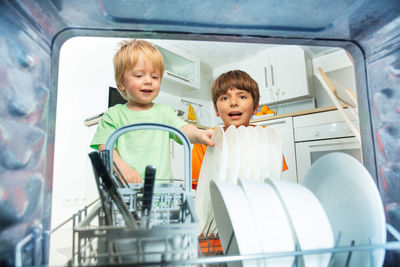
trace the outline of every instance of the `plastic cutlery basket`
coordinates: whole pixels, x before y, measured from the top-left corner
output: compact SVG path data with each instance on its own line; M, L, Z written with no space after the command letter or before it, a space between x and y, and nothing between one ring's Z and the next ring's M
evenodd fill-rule
M126 126L119 129L112 134L107 141L105 150L100 153L101 159L109 175L114 181L119 178L114 177L112 151L118 137L126 132L136 130L159 130L168 131L178 136L184 145L185 165L185 175L184 184L174 182L163 184L155 185L151 210L149 216L149 227L142 228L139 223L133 227L126 224L120 210L110 197L108 198L106 192L100 202L109 202L111 207L110 215L112 224L106 224L104 203L99 203L88 214L82 212L74 219L73 236L73 256L69 265L104 265L120 263L136 264L140 265L153 263L157 265L161 263L177 261L184 261L196 258L198 254L198 243L197 234L198 222L194 209L194 203L191 193L191 160L190 145L186 136L178 129L165 125L153 123L141 123ZM137 185L129 187L124 187L118 186L119 196L126 205L125 209L131 213L140 208L143 201L143 185Z

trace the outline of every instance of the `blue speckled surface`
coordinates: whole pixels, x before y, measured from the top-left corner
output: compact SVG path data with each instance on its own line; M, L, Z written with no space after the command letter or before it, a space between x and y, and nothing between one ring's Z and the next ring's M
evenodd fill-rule
M15 265L13 247L34 229L41 231L49 230L51 211L52 175L59 49L64 41L76 35L142 37L274 43L289 44L341 46L351 52L355 61L360 112L364 164L376 180L385 206L387 221L400 230L400 53L400 1L344 0L332 1L278 1L274 0L240 1L194 1L160 0L146 1L100 0L84 1L42 0L36 1L21 0L17 1L1 1L0 6L0 243L0 265ZM395 255L387 255L386 266L398 263ZM31 258L22 258L25 264L32 264ZM46 257L37 257L36 262L46 262Z

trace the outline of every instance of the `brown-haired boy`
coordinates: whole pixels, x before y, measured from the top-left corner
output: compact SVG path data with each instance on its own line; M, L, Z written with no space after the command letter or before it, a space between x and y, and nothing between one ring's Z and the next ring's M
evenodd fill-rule
M246 72L239 70L233 70L222 74L215 80L211 88L212 99L216 115L220 117L223 121L225 131L230 125L241 126L251 126L250 121L253 115L257 113L260 98L258 84ZM194 144L192 152L192 177L193 181L192 188L196 190L201 167L207 146L199 144ZM285 159L283 157L283 171L288 169Z

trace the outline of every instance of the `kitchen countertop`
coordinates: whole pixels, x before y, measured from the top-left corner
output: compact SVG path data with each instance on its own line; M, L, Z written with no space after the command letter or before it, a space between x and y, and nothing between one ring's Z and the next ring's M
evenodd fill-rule
M311 109L294 112L288 113L272 116L260 116L260 118L257 118L257 116L255 116L251 119L250 123L254 123L272 120L289 117L293 117L305 115L310 114L323 112L335 110L337 109L336 106L327 106L329 107L324 107ZM211 128L206 126L195 124L194 124L197 128L202 129L206 129ZM347 106L343 104L343 108L347 108Z
M337 109L336 106L327 106L329 107L324 107L311 109L294 112L282 114L274 116L270 116L259 118L256 117L258 116L254 116L250 123L253 123L265 121L278 119L288 117L292 117L305 115L310 114L323 112L335 110ZM342 106L345 108L348 106Z
M288 113L272 116L263 117L257 118L257 116L253 116L255 117L249 122L252 123L260 122L278 119L288 117L292 117L305 115L310 114L323 112L335 110L337 109L336 106L327 106L329 107L324 107L305 110L294 112ZM100 119L102 114L100 114L92 118L88 118L90 119L85 120L84 124L89 127L90 126L97 124ZM194 123L191 124L194 124L197 128L202 129L206 129L211 128L206 126L205 126ZM347 106L343 105L344 108L347 108Z

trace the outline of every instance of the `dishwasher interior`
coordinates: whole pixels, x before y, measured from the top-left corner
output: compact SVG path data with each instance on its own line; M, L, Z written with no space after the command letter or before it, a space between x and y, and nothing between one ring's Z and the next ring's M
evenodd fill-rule
M400 26L400 3L396 0L374 1L370 0L328 1L297 3L274 1L233 2L229 1L115 1L99 0L85 1L41 0L37 1L1 1L0 6L0 92L2 97L0 107L0 172L0 263L5 266L49 265L49 254L51 207L53 192L53 166L55 135L56 122L59 56L62 45L69 39L78 36L99 36L106 37L220 41L250 43L287 44L341 47L352 55L355 66L363 157L363 163L374 178L382 198L387 224L388 239L386 243L357 246L338 247L328 250L284 252L258 255L220 255L222 251L214 246L214 240L200 240L195 236L196 220L189 186L171 184L167 189L156 185L153 192L160 198L152 200L155 207L148 218L143 207L145 188L136 188L117 194L104 194L106 200L84 208L74 216L74 255L70 265L107 265L111 264L166 265L226 264L239 261L252 262L269 258L291 256L296 258L294 265L301 266L300 255L326 253L347 253L350 263L352 253L364 250L373 262L373 250L385 250L385 266L399 266L400 235L399 142ZM134 243L134 251L118 250L119 244ZM210 244L211 253L202 254L201 244ZM185 177L190 180L190 154L188 160ZM153 230L147 231L140 226L151 224ZM103 162L106 168L111 169L108 162ZM135 219L133 210L140 211ZM102 202L110 205L104 209ZM132 223L139 220L147 223ZM107 221L114 224L107 227ZM336 243L341 236L335 236Z

